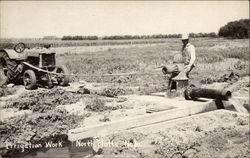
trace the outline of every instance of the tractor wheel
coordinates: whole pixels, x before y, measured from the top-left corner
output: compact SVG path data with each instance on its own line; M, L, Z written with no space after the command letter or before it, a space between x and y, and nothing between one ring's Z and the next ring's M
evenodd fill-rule
M0 87L2 87L7 84L7 76L5 74L3 69L1 67L0 69ZM1 66L1 62L0 64Z
M60 86L67 86L69 82L69 76L61 76L63 77L59 77L58 76L57 81ZM70 74L69 73L68 69L64 66L58 66L56 70L56 73L66 74Z
M36 86L37 81L36 76L33 70L26 70L24 73L23 77L23 81L25 88L30 90L35 89L37 85Z
M17 63L9 58L9 57L6 51L2 50L0 52L0 69L4 70L3 71L3 75L2 73L1 76L5 75L4 76L5 79L3 79L1 78L2 81L0 85L1 87L3 84L7 84L14 79L17 75L15 72L15 68L17 67Z

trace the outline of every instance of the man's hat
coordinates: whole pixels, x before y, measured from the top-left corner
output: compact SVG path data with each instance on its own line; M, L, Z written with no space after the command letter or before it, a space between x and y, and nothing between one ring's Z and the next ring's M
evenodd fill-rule
M181 40L185 40L189 39L188 35L189 34L186 33L182 34L181 39Z

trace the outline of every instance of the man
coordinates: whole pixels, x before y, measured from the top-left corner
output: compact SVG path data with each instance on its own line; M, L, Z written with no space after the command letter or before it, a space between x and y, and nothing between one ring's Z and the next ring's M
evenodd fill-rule
M183 45L181 52L182 52L182 56L184 61L186 73L187 73L187 77L189 77L189 74L191 70L196 66L194 65L196 57L195 48L192 44L189 43L189 38L187 34L182 34L182 38L181 38Z
M195 47L191 44L189 43L189 39L188 34L182 34L181 40L182 40L183 45L181 50L181 54L176 54L174 57L173 62L176 63L184 62L185 67L185 71L188 78L189 78L189 74L190 72L194 67L194 63L196 58ZM169 79L169 85L168 83L169 89L172 89L171 83L173 78L177 76L179 74L178 70L177 70L173 72Z

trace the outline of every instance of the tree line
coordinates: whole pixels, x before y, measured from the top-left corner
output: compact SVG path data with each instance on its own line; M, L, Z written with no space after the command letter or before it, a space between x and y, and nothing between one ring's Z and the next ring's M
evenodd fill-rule
M60 39L63 40L99 40L97 39L104 40L121 40L138 39L155 39L172 38L180 38L181 36L181 34L156 34L152 35L116 35L100 37L96 36L79 36L81 35L73 36L64 36ZM217 34L214 32L210 32L212 33L190 33L189 36L194 38L197 37L217 37Z
M64 36L60 39L63 40L98 40L98 36L83 36L77 35L75 36Z
M214 38L218 37L235 38L249 38L250 36L250 20L248 19L240 19L242 20L228 22L225 26L220 27L218 33L213 32L207 33L191 33L188 35L192 38L209 37ZM99 40L120 40L139 39L155 39L174 38L180 38L182 34L156 34L152 35L116 35L100 37L96 36L83 36L79 35L73 36L64 36L60 39L62 40ZM48 36L47 39L53 37Z
M250 20L248 19L243 19L236 21L232 21L228 23L224 26L219 29L218 35L222 37L233 38L243 39L244 38L249 38L250 36Z

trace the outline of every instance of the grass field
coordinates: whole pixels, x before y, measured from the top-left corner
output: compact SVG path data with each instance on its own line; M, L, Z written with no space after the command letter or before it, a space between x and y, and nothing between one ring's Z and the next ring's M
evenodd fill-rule
M57 51L57 63L65 65L69 68L70 72L79 75L79 77L73 77L73 80L85 80L91 82L106 82L112 86L117 85L125 87L137 87L141 93L148 93L158 91L163 91L166 89L169 76L163 76L161 69L156 67L164 66L170 63L176 53L180 53L180 51L182 44L179 39L170 39L124 40L95 40L69 41L53 40L31 39L23 39L19 40L15 39L9 40L5 39L1 39L1 47L6 48L13 47L14 43L23 42L30 48L41 46L45 44L52 44L52 47ZM190 41L196 48L197 59L196 62L196 66L190 74L191 82L195 84L201 84L211 83L215 81L225 81L230 73L238 74L241 76L249 75L249 43L248 39L238 40L234 40L218 38L195 38ZM119 76L101 76L103 74L130 73L133 72L138 72L138 74Z
M70 53L58 54L57 59L59 64L63 64L67 66L72 73L87 76L76 78L77 79L93 82L106 82L116 84L127 87L132 86L137 87L142 93L146 93L165 90L169 76L163 76L160 69L156 69L157 67L166 65L170 63L176 53L179 53L182 45L181 41L178 39L167 39L164 43L152 45L146 45L142 47L132 46L128 48L121 48L119 49L110 47L110 49L101 51L91 52L86 52L83 47ZM227 77L231 73L238 74L241 76L249 75L249 45L248 40L238 40L216 39L217 38L209 39L202 39L198 38L191 40L191 43L195 45L197 55L196 68L190 73L191 82L196 84L205 83L209 83L222 80ZM125 73L129 73L132 72L140 72L136 75L117 76L103 77L100 75L104 74Z

